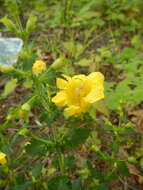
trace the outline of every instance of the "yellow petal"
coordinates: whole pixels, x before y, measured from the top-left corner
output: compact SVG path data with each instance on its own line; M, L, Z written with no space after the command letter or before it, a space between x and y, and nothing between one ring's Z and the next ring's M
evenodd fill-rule
M57 78L56 82L57 88L62 89L63 89L67 88L68 82L66 80L59 78Z
M57 95L53 97L51 101L53 102L58 106L62 106L66 105L66 95L64 91L61 91L57 93Z
M71 105L73 106L70 106L64 110L66 114L70 116L75 115L78 113L80 108L77 106Z
M0 164L4 164L7 163L6 156L7 155L2 152L0 152Z
M32 70L35 75L37 75L41 73L42 71L46 70L46 66L45 62L41 61L43 60L40 60L36 61L33 65Z
M101 86L100 86L95 89L91 90L91 92L85 97L85 101L90 102L88 103L93 103L99 100L104 98L104 88Z
M90 81L91 79L92 84L97 85L102 85L104 81L104 75L102 73L98 72L93 72L87 76Z

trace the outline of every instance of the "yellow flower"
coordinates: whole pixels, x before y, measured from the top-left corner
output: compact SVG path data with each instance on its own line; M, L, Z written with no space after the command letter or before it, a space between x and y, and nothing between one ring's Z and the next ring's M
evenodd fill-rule
M35 75L38 75L39 74L46 69L46 65L43 61L39 60L37 61L33 64L32 70Z
M0 152L0 164L4 164L7 163L6 154L5 154L2 152Z
M76 75L72 77L71 77L64 75L63 75L65 79L57 78L56 85L57 83L57 87L61 90L52 98L52 102L53 102L58 106L66 106L65 111L66 114L70 116L73 115L78 115L81 113L86 111L91 105L93 103L103 98L104 98L104 88L103 84L104 80L104 76L99 72L93 72L87 76L82 74L83 75Z

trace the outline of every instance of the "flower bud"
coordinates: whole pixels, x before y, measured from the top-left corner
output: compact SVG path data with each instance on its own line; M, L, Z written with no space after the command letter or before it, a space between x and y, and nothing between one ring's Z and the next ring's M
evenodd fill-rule
M132 163L136 163L137 162L135 157L131 156L127 158L128 162Z
M26 111L30 111L30 105L28 103L24 103L26 104L23 104L21 108L22 108L22 110Z
M30 135L28 134L30 133L29 130L26 128L21 129L18 133L19 135L24 136Z
M56 171L56 169L54 168L49 168L48 171L48 176L49 176L53 175Z
M91 150L95 152L99 152L100 149L96 146L98 145L92 145L91 148Z
M46 70L46 66L45 62L44 62L41 60L37 60L33 65L32 70L35 75L39 75L42 71Z
M87 179L90 174L90 172L88 168L84 168L86 169L82 169L77 172L82 176L83 179Z
M67 64L67 59L65 57L61 57L57 59L56 59L50 67L51 68L55 70L61 69L63 67Z
M11 66L3 65L0 64L0 72L6 73L9 72L13 71L15 69Z

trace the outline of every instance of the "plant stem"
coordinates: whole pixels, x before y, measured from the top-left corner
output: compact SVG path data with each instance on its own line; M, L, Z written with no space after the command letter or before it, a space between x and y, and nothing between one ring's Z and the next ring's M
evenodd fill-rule
M63 6L64 4L63 14L62 18L63 16L62 20L63 19L64 26L66 26L67 22L67 10L68 4L68 0L62 0L64 1Z
M53 139L55 145L54 149L55 147L58 157L59 166L61 175L62 176L66 175L64 173L64 160L63 155L59 147L57 147L58 142L57 139L57 132L55 126L53 126L55 125L51 126L51 131ZM47 100L41 92L40 88L41 88L39 81L36 80L35 83L36 83L36 87L38 91L38 93L41 98L41 102L45 110L49 112L51 111L49 107L48 102ZM46 144L50 143L48 141L41 138L35 137L37 136L32 135L31 137L35 139L39 140L44 143L48 143Z
M63 155L60 149L56 146L56 149L58 157L59 166L61 174L61 176L62 176L66 175L64 173L64 160ZM52 134L55 144L57 144L57 134L56 136L57 132L56 134L56 129L54 125L52 127Z

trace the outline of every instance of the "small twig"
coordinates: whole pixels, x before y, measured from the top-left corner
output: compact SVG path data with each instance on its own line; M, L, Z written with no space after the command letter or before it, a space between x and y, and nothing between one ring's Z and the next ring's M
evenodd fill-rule
M120 177L119 176L119 180L124 186L124 190L128 190L128 187L133 190L139 190L135 188L128 184L127 185L127 181L125 181Z
M127 181L125 176L124 181L124 190L128 190L128 186Z

